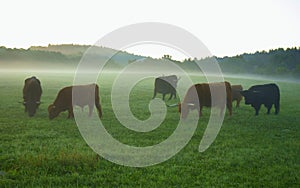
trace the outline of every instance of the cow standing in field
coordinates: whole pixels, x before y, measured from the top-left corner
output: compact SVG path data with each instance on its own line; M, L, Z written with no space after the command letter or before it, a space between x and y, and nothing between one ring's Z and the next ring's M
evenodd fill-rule
M88 85L84 85L72 86L66 87L60 90L53 104L49 105L48 110L50 120L56 117L62 112L68 110L68 118L72 118L74 117L73 108L73 104L81 107L82 108L87 105L89 106L89 117L90 115L91 117L94 106L95 105L98 111L98 115L101 119L102 115L102 111L100 103L99 94L99 88L97 84L92 84ZM72 100L72 96L74 96L74 100Z
M36 111L39 106L41 102L40 101L42 93L42 90L40 80L33 76L31 78L27 78L25 81L23 89L23 104L25 107L25 112L28 112L28 115L31 117L35 115Z
M243 94L242 96L240 92L244 89L243 88L241 85L233 85L231 86L232 92L232 101L237 101L236 103L236 107L239 107L240 103L240 102L243 98Z
M247 90L241 91L241 93L245 98L245 104L250 105L256 110L255 115L258 115L260 108L263 103L266 108L267 108L267 114L270 114L270 110L274 103L275 109L275 114L278 114L280 109L280 93L279 88L276 84L272 83L273 84L257 85L251 87Z
M170 96L168 100L172 99L173 95L176 100L176 91L177 85L179 78L178 79L176 75L172 75L168 76L162 76L155 79L154 88L154 92L153 99L155 98L157 93L162 93L163 95L163 100L165 99L165 95L168 94L170 94Z
M228 109L231 117L232 113L232 101L231 86L229 82L223 82L219 83L213 83L207 84L209 83L196 84L189 88L186 94L182 103L178 105L178 109L180 114L181 112L181 116L184 120L187 116L189 111L192 110L197 109L199 114L199 118L202 114L202 109L204 106L209 107L219 107L221 110L220 114L222 114L225 108L226 105ZM214 97L214 101L212 101L212 92ZM225 89L226 96L223 96L224 92Z

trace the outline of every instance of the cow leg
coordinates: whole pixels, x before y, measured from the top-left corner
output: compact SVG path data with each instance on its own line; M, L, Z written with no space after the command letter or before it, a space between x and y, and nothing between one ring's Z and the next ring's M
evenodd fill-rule
M88 107L89 105L89 112L88 116L91 117L93 110L93 104L89 104Z
M165 95L167 94L163 94L163 102L165 99Z
M231 117L232 113L232 101L228 100L227 101L226 105L228 110L229 110L229 114Z
M199 117L203 116L202 115L202 112L203 106L199 106L201 107L197 109L201 109L199 111Z
M198 116L199 117L203 116L202 115L202 114L199 108L197 108Z
M224 110L224 108L222 107L220 107L220 116L223 114Z
M224 112L224 109L226 113L226 107L224 106L219 106L220 110L220 115L221 117Z
M68 120L70 118L74 118L73 108L72 107L68 109Z
M270 111L272 106L268 106L267 109L267 114L270 114Z
M261 105L258 105L254 107L256 112L255 114L256 116L260 113L259 112Z
M264 105L267 109L267 114L270 114L270 111L272 107L272 104L264 104Z
M153 100L155 98L157 93L155 89L154 92L154 94L152 98Z
M171 94L170 92L170 96L169 100L173 98L173 96L175 100L176 98L176 92L174 93L173 91Z
M199 117L203 116L202 115L202 113L199 109L198 112Z
M242 101L238 99L236 105L237 109L240 105L240 101Z

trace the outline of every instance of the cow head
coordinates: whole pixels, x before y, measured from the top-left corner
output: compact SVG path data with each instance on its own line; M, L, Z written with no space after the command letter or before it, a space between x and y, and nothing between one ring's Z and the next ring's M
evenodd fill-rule
M162 77L162 79L169 83L172 87L176 88L177 86L177 84L180 79L180 77L178 77L175 75L169 75L171 76Z
M187 116L186 107L183 102L183 105L182 103L178 103L178 111L180 114L181 118L186 119ZM182 108L183 106L183 110Z
M182 78L180 77L176 77L174 78L176 79L172 80L172 84L170 84L174 86L175 89L177 86L178 81Z
M59 115L60 112L58 108L53 104L52 104L48 106L48 112L50 121L51 120Z
M259 97L261 93L259 91L251 90L243 90L245 91L240 91L241 95L244 96L245 100L245 104L249 105L250 104L254 104L257 97Z
M29 117L33 117L35 115L36 111L39 106L41 102L39 101L27 101L29 102L24 101L23 104L25 107L25 112L28 112Z
M181 118L186 119L189 111L190 109L194 109L195 108L195 104L191 103L178 103L178 112L181 114Z

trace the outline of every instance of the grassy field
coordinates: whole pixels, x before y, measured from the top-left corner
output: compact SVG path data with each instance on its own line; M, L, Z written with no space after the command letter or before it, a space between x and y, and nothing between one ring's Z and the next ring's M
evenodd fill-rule
M169 160L160 164L144 168L136 168L117 165L97 155L85 142L80 133L74 120L67 119L67 113L63 113L57 118L51 121L48 119L47 106L53 102L59 89L73 83L73 74L51 73L0 73L0 187L115 187L119 186L124 187L300 187L300 100L300 83L276 82L281 90L281 110L278 116L274 116L274 107L271 114L266 116L266 110L263 106L258 117L254 116L254 109L245 105L243 100L240 109L234 108L232 117L225 116L224 123L215 142L203 153L199 153L198 148L209 117L209 109L205 108L195 133L188 145L177 154ZM159 143L167 138L176 128L179 118L177 108L170 108L163 124L155 130L147 133L136 133L123 127L117 120L112 111L110 99L110 89L113 79L99 78L103 118L103 122L109 133L122 142L130 145L147 146ZM24 107L17 102L22 100L22 90L24 79L34 74L41 80L43 90L42 103L35 117L29 118L24 112ZM140 119L147 119L149 115L148 106L153 94L153 80L149 79L137 85L131 93L130 104L132 112ZM271 81L239 78L225 78L233 84L242 84L245 89L255 84L267 83ZM202 82L202 78L193 78ZM167 103L176 103L175 99Z

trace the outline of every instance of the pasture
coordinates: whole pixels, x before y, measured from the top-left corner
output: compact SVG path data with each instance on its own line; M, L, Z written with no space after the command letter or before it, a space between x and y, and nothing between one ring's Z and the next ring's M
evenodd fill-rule
M276 82L281 90L281 112L275 117L273 107L270 115L266 115L265 107L261 108L259 116L254 116L254 109L250 106L246 106L243 99L240 108L233 108L233 116L229 118L227 110L222 128L213 144L203 153L198 152L199 144L208 121L210 109L203 108L203 115L200 119L196 131L187 146L169 160L160 164L144 168L136 168L117 165L97 155L85 142L80 133L74 120L67 118L67 111L62 114L51 122L48 117L47 108L54 100L60 88L73 84L73 75L69 73L0 73L0 187L115 187L119 186L124 187L300 187L300 181L300 88L300 83ZM147 146L159 143L166 139L176 128L179 118L177 108L169 108L166 119L160 127L153 131L145 133L137 133L122 126L115 117L111 107L110 92L113 76L99 80L101 101L103 113L103 123L110 134L123 143L138 146ZM41 81L43 90L42 103L35 116L31 119L24 112L24 106L17 101L22 101L22 90L24 79L33 75L37 76ZM140 119L145 119L149 117L148 105L153 95L153 78L138 84L133 90L130 97L130 104L133 114ZM272 81L241 78L225 78L232 84L242 84L245 90L255 84L269 83ZM195 80L204 81L203 78L194 77ZM176 100L166 102L170 104L178 101ZM161 99L161 93L156 96Z

